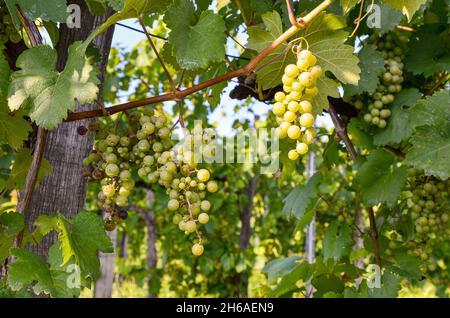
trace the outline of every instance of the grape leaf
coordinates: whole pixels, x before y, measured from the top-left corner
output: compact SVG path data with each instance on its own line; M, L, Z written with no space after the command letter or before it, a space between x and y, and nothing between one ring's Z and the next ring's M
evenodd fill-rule
M324 109L328 110L329 106L328 96L336 98L340 97L339 92L338 83L334 80L329 78L326 76L321 76L317 81L316 86L319 90L319 94L313 97L313 108L314 106L313 113L316 115L321 115Z
M17 291L32 285L33 291L37 294L45 293L57 298L66 297L70 298L79 295L80 290L79 287L69 286L69 281L71 273L67 271L67 267L61 267L59 261L61 259L59 246L59 241L49 249L49 260L50 266L39 256L25 249L13 249L12 254L16 258L10 265L8 273L8 284L13 291Z
M172 44L173 52L176 57L179 64L182 68L190 70L207 68L211 63L224 61L225 55L225 45L226 41L225 30L225 23L222 17L208 10L202 12L199 18L196 17L194 4L189 0L175 0L173 5L169 8L165 15L164 20L167 25L171 30L169 34L169 42Z
M258 53L262 51L266 48L283 33L283 27L280 15L275 11L263 13L262 19L266 27L266 29L254 26L248 28L248 32L249 38L247 47L258 52ZM283 74L285 66L289 64L295 63L295 56L289 51L279 59L257 71L257 80L263 89L269 89L278 86L281 82L281 78ZM283 54L287 48L287 44L285 43L274 50L265 58L258 65L264 65L275 58Z
M380 145L397 144L408 139L412 134L414 130L414 126L410 121L410 112L403 106L413 106L421 97L421 93L415 88L410 88L404 90L397 95L396 98L391 107L392 114L389 119L387 127L379 132L374 136L374 145Z
M357 170L357 175L355 179L356 185L361 193L363 201L368 205L375 205L381 203L385 203L389 206L393 206L396 202L406 182L407 172L407 167L397 167L397 166L394 156L383 150L379 149L372 152L364 163L360 164Z
M348 132L351 139L355 145L369 149L373 148L373 140L372 136L370 132L370 126L365 122L357 118L352 118L348 124L347 127Z
M28 138L28 134L32 131L31 125L24 119L20 117L12 116L4 112L0 112L0 144L5 143L16 149L20 148L25 140Z
M10 115L6 100L9 83L10 70L7 62L3 54L3 45L0 45L0 144L9 144L11 147L16 149L21 147L24 140L28 139L28 134L31 130L31 125L19 115L15 116Z
M49 293L53 292L53 284L51 274L44 260L37 255L25 249L12 249L12 255L15 256L15 260L11 263L8 272L8 283L11 289L15 291L25 288L32 284L33 284L33 289L36 294L41 294L42 292Z
M262 271L268 275L268 280L269 284L275 283L277 279L284 276L289 273L299 265L298 261L303 258L299 256L293 256L282 259L276 259L271 261L265 265Z
M346 14L360 1L358 0L340 0L340 4L343 10L343 13Z
M67 7L67 1L65 0L39 1L33 0L4 0L7 6L14 24L19 31L21 28L21 23L17 13L16 7L17 3L21 8L24 14L32 20L39 18L45 21L65 22L68 16Z
M316 63L322 67L325 75L320 78L317 83L319 94L313 98L313 102L316 114L321 114L324 109L329 109L328 96L339 98L338 86L337 82L327 77L326 72L330 72L334 74L338 80L344 84L349 84L356 85L360 79L360 69L358 65L359 60L353 53L353 47L344 43L347 39L348 33L340 30L346 26L344 19L331 14L327 14L323 13L312 21L304 31L302 36L309 42L309 49L316 55L318 62Z
M432 96L430 96L425 99L420 101L410 109L410 122L413 127L417 127L426 125L435 127L440 130L444 133L448 132L450 128L450 109L448 103L450 99L450 91L444 89L437 92Z
M348 33L340 30L346 26L345 21L341 18L331 14L323 13L312 21L303 32L303 37L309 42L309 48L317 57L319 65L326 71L330 71L336 76L338 80L344 84L351 84L356 85L360 79L360 69L358 65L359 61L357 57L353 54L354 47L343 43L348 39Z
M410 140L412 147L406 155L404 163L413 167L424 169L426 175L432 175L437 176L444 180L448 179L450 176L450 130L443 131L431 126L425 126L418 128Z
M63 260L62 265L66 265L74 256L75 263L79 265L82 273L95 279L100 275L100 263L97 254L98 251L109 253L113 252L113 247L111 241L105 232L102 218L93 213L87 212L80 212L74 219L70 221L59 215L50 216L44 219L39 219L38 225L43 225L40 233L44 235L54 226L53 230L58 231L58 237L61 242L61 249Z
M87 4L90 11L93 15L104 15L107 7L109 6L116 11L121 11L124 5L125 1L126 0L86 0L86 4ZM159 0L158 2L154 1L154 2L159 3Z
M448 34L437 34L432 30L419 30L414 38L410 42L408 45L409 49L405 61L405 69L416 75L424 74L426 76L430 76L441 71L450 71L450 39Z
M299 289L297 286L297 281L308 281L314 271L314 265L304 262L301 264L297 265L297 267L282 277L281 281L277 285L277 286L268 292L267 297L279 297L281 296Z
M364 46L358 55L359 59L359 65L361 69L361 77L357 85L349 85L345 86L345 92L351 96L355 95L359 95L365 92L369 93L373 93L376 89L379 82L379 76L384 70L384 60L381 54L377 49L375 45L370 44L365 46Z
M32 160L31 149L27 148L22 148L17 152L13 166L11 172L11 176L8 183L11 188L22 189L25 184L25 182ZM47 175L51 173L52 167L48 161L44 158L43 158L38 175L36 186L37 187L40 181Z
M421 5L425 4L428 0L381 0L382 2L387 4L394 8L398 9L402 11L404 16L405 14L410 22L415 12L419 9Z
M395 9L388 5L385 5L379 4L380 10L380 34L382 35L394 29L400 22L403 18L404 17L401 11Z
M350 227L345 223L339 224L335 222L329 225L325 233L323 244L323 257L325 262L329 259L334 259L335 262L348 255L351 251L353 242L352 235L352 231Z
M66 118L69 111L75 111L75 99L81 103L91 102L97 97L99 81L97 77L98 73L97 68L91 65L80 46L80 42L76 42L69 47L69 55L65 69L61 73L56 70L57 55L55 50L47 46L42 46L26 50L18 58L17 65L21 70L12 73L12 81L9 90L8 104L11 110L17 110L27 102L30 104L30 118L40 126L49 129L53 129Z
M24 227L24 220L23 215L15 212L8 213L4 213L0 214L0 264L9 256L9 250L13 245L14 241L14 237L21 232Z
M300 185L296 187L288 194L284 200L283 213L288 217L294 215L297 219L301 219L312 202L317 201L317 192L316 188L318 184L322 177L320 173L317 173L307 181L305 185Z
M419 279L421 278L422 274L420 270L421 263L418 257L410 255L404 252L399 252L394 255L394 258L396 262L399 267L400 272L399 274L403 276L408 276L412 278Z

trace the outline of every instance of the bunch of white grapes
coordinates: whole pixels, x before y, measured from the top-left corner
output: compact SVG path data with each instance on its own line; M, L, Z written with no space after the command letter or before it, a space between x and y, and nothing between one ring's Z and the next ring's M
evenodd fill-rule
M403 73L404 65L403 60L405 56L403 50L396 42L407 41L407 39L394 37L394 35L389 34L384 37L374 37L370 39L381 53L384 60L385 71L380 78L380 83L377 87L375 93L368 97L366 113L363 116L364 121L381 129L387 127L387 120L391 115L390 105L394 102L396 94L402 92L402 84L404 81ZM353 105L358 109L364 109L364 104L362 96L358 96Z
M277 130L278 135L280 139L288 138L297 142L295 148L290 150L288 154L289 159L296 160L302 155L306 154L309 150L309 146L313 141L317 133L314 127L315 118L313 110L312 98L318 94L318 90L316 86L317 81L323 73L322 68L317 64L317 59L311 51L307 50L302 50L297 55L297 61L296 65L290 64L286 66L282 77L283 91L275 93L275 103L271 111L277 116L277 121L278 125Z
M127 217L126 208L135 185L132 172L136 171L140 179L149 184L158 184L166 189L169 199L167 207L169 211L174 212L173 220L184 233L188 234L195 233L197 237L192 248L192 253L197 256L202 255L204 250L199 226L208 223L209 219L208 211L212 208L206 194L218 191L218 185L214 180L210 180L210 171L206 169L198 169L193 151L185 151L186 147L175 147L172 139L172 130L166 117L162 114L156 115L152 109L147 109L141 113L132 113L129 117L125 128L110 119L101 127L101 132L92 152L83 162L85 167L84 174L92 179L100 182L101 189L98 195L98 206L106 213L105 224L106 230L111 231L115 229L118 221ZM205 143L211 139L211 129L201 130L200 134L187 135L184 142L191 144L195 141ZM81 127L77 130L83 135L87 133L87 128Z

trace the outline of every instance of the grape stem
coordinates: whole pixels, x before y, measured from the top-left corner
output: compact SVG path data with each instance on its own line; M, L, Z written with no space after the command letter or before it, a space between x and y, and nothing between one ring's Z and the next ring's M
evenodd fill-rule
M140 100L117 105L108 108L108 115L143 106L168 101L178 101L194 93L239 76L248 75L254 72L254 70L260 63L260 62L281 45L287 42L290 38L303 29L322 12L332 4L334 0L325 0L315 8L302 18L302 22L301 27L293 25L266 48L250 61L246 66L198 84L186 89L168 93ZM89 111L75 112L68 115L67 122L75 121L84 119L104 116L100 109Z
M299 28L303 28L304 27L304 23L302 19L296 19L295 16L294 11L292 7L291 2L290 0L286 0L286 4L289 18L291 25Z
M349 153L352 160L356 162L358 155L352 142L347 133L346 127L342 120L337 114L336 110L333 104L329 101L329 113L335 127L335 132L338 137L344 142L346 148ZM375 220L375 216L373 208L369 208L368 210L370 229L369 235L371 239L376 263L380 269L382 268L380 246L378 238L378 233L376 224Z
M20 196L17 208L17 212L23 214L25 220L28 220L27 216L28 210L37 181L40 168L43 158L47 136L47 130L41 127L37 127L37 138L31 164L27 174L24 187L20 194ZM43 41L39 31L33 21L32 21L24 14L19 5L16 5L17 11L24 29L28 36L32 47L35 47L41 45ZM15 241L17 247L21 246L23 240L24 230L22 230L17 237L16 242Z

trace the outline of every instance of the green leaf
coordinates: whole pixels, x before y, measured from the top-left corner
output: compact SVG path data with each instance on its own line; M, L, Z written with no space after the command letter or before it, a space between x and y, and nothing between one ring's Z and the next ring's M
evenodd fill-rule
M421 97L421 93L415 88L404 89L397 95L395 100L391 107L392 114L385 129L383 129L374 136L374 145L392 145L399 144L400 142L408 140L412 134L415 126L410 121L410 112L403 107L408 106L414 106Z
M32 159L31 150L28 148L22 148L17 152L16 156L11 172L11 177L8 182L14 187L14 186L18 189L22 189L25 184L25 182L31 163ZM40 169L38 175L36 186L36 188L41 180L47 175L51 173L52 167L48 161L44 158L43 158Z
M266 264L262 270L262 272L268 274L268 280L269 284L275 283L277 279L284 276L289 273L300 264L297 262L302 258L299 256L292 256L287 258L273 260Z
M421 261L416 257L403 252L399 252L394 254L394 258L398 266L399 266L400 272L399 274L403 276L408 276L412 278L419 279L423 276L420 270L421 265Z
M28 135L32 130L31 125L24 119L20 117L12 116L6 113L0 112L0 144L8 144L12 147L17 149L21 147L24 141L28 139Z
M49 216L44 214L41 214L37 219L34 224L35 228L33 235L36 241L39 242L41 241L43 237L44 237L53 230L59 229L58 228L58 217L54 215Z
M287 196L284 200L283 213L288 217L294 215L297 219L301 219L310 205L317 201L317 192L316 188L318 184L322 177L320 173L316 173L314 176L309 179L305 185L300 185L294 188Z
M16 6L18 4L26 16L33 20L40 18L45 21L65 22L68 16L66 0L39 1L33 0L4 0L8 8L14 23L17 29L21 29L21 24L17 13Z
M0 237L4 237L17 235L24 227L24 219L22 214L13 212L9 212L11 213L4 213L0 214Z
M340 30L346 26L345 21L335 15L323 13L312 21L304 31L303 35L309 43L309 48L316 56L318 60L318 64L323 68L324 72L329 71L333 73L339 81L345 84L350 84L355 85L359 83L361 70L358 65L359 61L357 57L353 54L354 47L343 43L347 41L348 33Z
M164 20L170 30L169 41L172 46L174 55L177 59L179 65L184 69L190 70L207 68L211 63L222 62L225 57L225 44L226 40L225 31L225 24L222 17L208 10L202 12L199 18L196 17L194 4L189 0L175 0L173 5L169 8L165 15Z
M8 274L8 284L13 291L17 291L28 287L32 285L33 291L38 295L42 293L49 294L53 297L66 297L70 298L75 296L79 296L80 288L75 286L70 286L69 283L73 274L67 267L61 267L60 262L61 258L60 254L59 241L49 249L49 265L39 256L25 249L13 249L12 254L16 259L11 263Z
M314 115L320 115L324 109L328 110L329 106L328 96L336 98L339 98L339 94L338 83L334 80L331 79L326 76L321 76L317 81L316 87L318 88L319 94L313 97Z
M359 52L358 56L360 61L359 65L361 69L361 77L357 85L349 85L345 86L345 92L351 96L355 95L359 95L365 92L369 93L373 93L376 89L379 82L379 76L384 70L384 60L381 54L377 49L375 45L370 44L363 47L363 49Z
M408 44L409 49L405 61L405 69L416 75L424 74L426 76L431 76L436 73L442 71L450 71L450 38L447 33L437 34L435 30L419 30L416 35Z
M413 128L428 125L426 126L431 126L443 132L444 134L448 132L450 128L450 109L448 103L450 99L450 91L444 89L437 92L432 96L427 97L427 98L416 103L409 111L410 124Z
M24 227L24 220L23 215L15 212L8 213L4 213L0 214L0 263L2 263L9 255L10 248L13 247L14 237L22 231Z
M380 4L380 24L380 34L382 35L392 30L400 23L404 16L403 16L402 12L396 9L393 9L392 7L388 5L384 5Z
M415 12L419 9L421 5L425 4L428 0L381 0L382 2L387 4L394 8L398 9L402 11L404 15L406 15L410 22Z
M278 12L273 11L262 14L262 19L266 27L266 29L254 26L248 27L248 32L249 38L247 47L258 52L258 53L262 51L266 48L283 33L283 27L281 18ZM283 74L285 66L289 64L295 63L295 56L289 51L283 57L264 67L257 71L257 80L263 89L269 89L278 86L281 82L281 78ZM265 58L257 65L263 65L283 53L287 48L287 44L285 43L274 50Z
M370 128L368 124L364 122L357 118L352 118L348 124L347 129L350 137L352 141L355 145L369 149L373 148L373 139L370 133Z
M309 264L305 262L304 263L297 265L297 267L287 274L283 276L281 280L278 285L267 294L267 297L279 297L281 296L299 289L296 282L301 281L305 282L309 280L314 270L314 265Z
M86 0L86 2L90 11L93 15L104 15L106 10L107 6L109 6L116 11L121 11L124 5L125 1L126 0ZM154 2L158 3L161 1L155 1Z
M330 137L328 142L326 146L325 147L323 155L324 163L329 167L330 167L338 163L339 159L339 141L334 138Z
M67 264L72 257L74 257L82 272L94 279L100 275L100 263L96 252L112 253L113 249L112 242L105 232L102 218L91 212L80 212L71 223L61 217L58 220L58 230L63 258L63 265Z
M33 289L36 294L40 294L43 292L49 294L53 291L53 284L51 274L44 260L37 255L25 249L13 249L12 254L15 258L14 262L10 264L8 272L8 284L13 291L17 291L26 288L30 285L33 285Z
M381 284L380 288L368 288L365 282L362 286L363 293L367 293L366 297L373 298L395 298L397 295L401 287L400 283L401 283L402 278L397 275L387 271L385 271L383 275L381 280Z
M303 32L303 36L308 42L310 51L316 55L318 62L316 63L322 67L325 75L318 80L317 87L320 93L313 98L313 103L316 114L321 114L324 109L329 109L328 96L339 98L338 83L334 80L327 77L326 72L332 72L341 83L356 85L360 79L360 69L358 65L359 60L353 53L354 47L343 43L348 39L348 33L341 30L346 27L345 20L332 14L327 14L323 13L313 20Z
M40 126L49 129L53 129L66 118L69 111L75 111L75 99L82 104L90 102L96 99L98 91L98 70L90 64L83 50L79 49L81 42L76 42L69 47L69 54L66 66L63 72L56 71L57 55L55 50L47 46L42 46L29 49L20 55L16 64L21 70L12 73L12 80L9 91L9 106L11 110L17 110L27 101L30 105L30 118Z
M18 189L22 189L25 184L26 179L32 159L31 150L28 148L23 148L18 151L11 171L13 180ZM43 159L38 176L37 185L46 175L51 174L52 168L49 162L45 159Z
M431 176L429 175L437 176L443 180L450 178L450 167L449 163L450 155L450 130L445 135L439 130L434 127L429 126L425 126L417 129L415 133L410 140L412 147L406 155L404 163L413 167L423 169L426 175Z
M331 297L329 296L324 296L327 294L333 293L334 297L340 294L344 291L345 285L341 278L336 276L335 274L331 274L327 275L322 275L317 277L313 277L311 284L315 287L316 291L315 296L319 298L324 297Z
M358 0L340 0L340 4L343 10L343 13L346 14L360 1Z
M324 261L327 261L328 259L332 259L336 262L350 253L353 245L352 232L351 228L345 223L339 224L335 222L329 225L325 233L323 244Z
M368 156L367 160L358 167L358 173L355 180L358 188L361 193L363 202L368 205L375 205L381 203L385 203L389 206L393 206L396 202L406 182L407 172L406 167L398 167L393 155L383 150L379 149L374 151Z
M433 175L438 176L445 181L450 175L450 168L448 164L450 156L450 110L447 103L450 99L450 92L444 89L438 92L424 100L420 100L415 106L410 109L410 125L414 127L418 127L410 140L412 146L406 155L405 163L414 167L424 169L426 175Z

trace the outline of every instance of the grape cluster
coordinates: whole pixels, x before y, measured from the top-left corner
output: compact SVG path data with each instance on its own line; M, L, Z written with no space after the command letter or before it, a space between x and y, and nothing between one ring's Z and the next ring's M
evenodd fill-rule
M414 227L415 235L414 240L407 241L405 245L410 254L419 257L422 261L430 260L435 245L450 238L449 215L449 204L450 184L449 180L443 181L433 177L428 177L424 175L422 170L413 168L408 171L408 189L407 193L402 201L404 208L402 217L399 222L407 222L407 217L410 215L414 223ZM389 250L393 250L398 246L397 242L391 241L389 246Z
M22 39L21 35L18 33L14 25L5 3L4 4L4 0L0 0L0 44L3 44L9 41L16 43L20 42Z
M158 184L166 189L169 196L168 211L178 212L172 219L185 234L197 233L197 240L192 248L192 253L197 256L203 253L202 239L197 224L206 224L209 220L209 216L206 212L210 210L211 204L206 198L208 192L212 193L218 190L217 182L210 180L210 172L206 169L198 170L192 151L185 151L186 147L175 147L172 139L172 130L166 117L162 114L156 115L152 109L146 109L141 113L130 113L125 129L121 129L117 122L109 121L101 127L97 127L101 132L92 152L84 161L85 175L101 183L101 190L98 195L98 206L106 213L105 228L109 231L114 230L118 221L127 218L126 208L135 185L132 175L133 168L137 171L137 175L146 183ZM183 142L192 143L199 138L195 135L187 135ZM201 132L201 141L207 140L210 134ZM82 135L86 134L86 130L81 127L77 131Z
M101 132L92 152L88 157L84 159L85 175L90 177L94 180L100 181L101 189L98 195L98 206L109 215L106 220L105 227L109 230L113 230L118 219L117 215L124 217L125 213L120 213L122 208L128 205L128 199L135 186L131 171L134 165L143 163L149 154L156 158L160 157L163 150L171 148L170 129L166 127L167 121L166 116L155 116L151 109L140 115L134 114L130 117L130 122L134 123L129 130L121 130L113 121L109 121L100 128ZM78 128L79 134L85 134L86 129ZM150 168L146 171L151 172ZM138 174L142 177L146 176Z
M444 181L431 177L427 177L423 175L423 171L416 169L410 169L408 178L411 197L407 199L407 208L411 214L415 227L415 232L417 240L421 242L428 242L432 243L450 238L450 229L448 225L449 217L449 204L450 184L449 180ZM428 258L427 253L421 253L420 249L416 251L423 260Z
M381 38L375 37L371 38L369 42L373 42L381 53L384 59L385 71L380 79L380 84L377 86L376 91L373 95L369 97L367 111L363 116L364 121L376 126L381 129L385 128L387 124L386 120L391 116L391 111L389 107L395 100L395 95L402 91L402 84L404 80L403 73L404 64L402 62L405 56L401 47L396 44L401 41L390 34L389 34ZM354 103L354 106L358 109L363 109L363 101L360 96Z
M287 65L282 76L283 90L275 94L275 103L273 106L272 111L277 117L278 126L277 131L279 138L283 139L287 137L292 140L297 141L295 149L290 150L288 154L289 159L296 160L302 155L306 154L309 150L309 146L313 141L316 135L316 131L313 126L315 119L313 112L312 98L318 94L316 83L323 72L321 67L316 65L317 59L309 50L302 50L297 55L297 65L291 64Z

